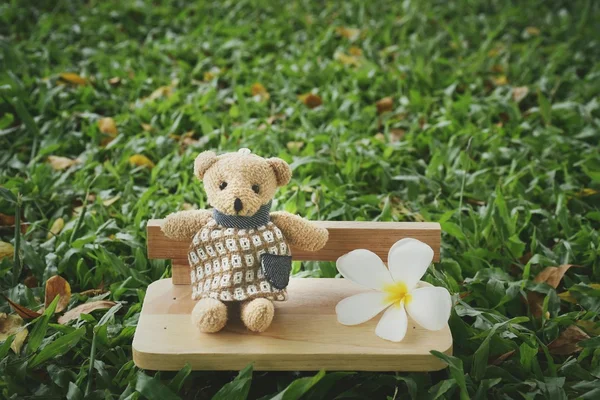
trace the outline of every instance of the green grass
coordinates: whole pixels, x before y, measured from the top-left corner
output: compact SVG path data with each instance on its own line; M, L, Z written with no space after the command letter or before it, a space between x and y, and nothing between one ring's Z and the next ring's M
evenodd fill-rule
M480 399L593 398L600 396L599 291L600 273L600 3L592 1L552 2L453 1L309 2L228 1L224 3L141 1L28 1L13 0L0 4L0 214L18 215L30 226L22 236L9 227L0 227L0 239L17 247L19 256L0 260L0 291L20 305L38 310L43 302L45 280L60 273L72 286L71 308L92 298L78 293L99 287L109 291L94 297L117 301L121 306L60 325L50 312L28 324L29 335L18 355L0 343L0 398L130 399L211 398L217 391L225 399L272 397L288 388L279 398L331 399L336 398L476 398ZM171 274L168 262L146 259L145 221L180 209L184 203L206 207L202 186L192 176L193 157L203 149L233 150L247 146L260 155L282 157L294 166L294 181L277 194L275 207L325 220L440 221L444 230L441 260L425 280L448 288L458 301L450 321L454 339L454 357L445 358L451 368L436 373L268 373L244 371L230 384L236 373L204 372L155 373L137 369L131 360L131 343L147 284ZM533 280L544 267L573 264L557 288ZM307 263L294 269L300 276L335 277L335 265ZM120 132L108 146L97 125L100 117L113 117ZM81 159L67 170L54 170L47 162L48 155ZM87 85L59 84L59 73L73 72L87 79ZM323 105L310 110L297 97L310 91L322 97ZM256 81L264 85L271 99L256 102L250 88ZM141 153L157 164L151 169L130 164L129 157ZM376 102L387 96L393 97L393 110L378 116ZM156 88L172 85L171 95L145 100ZM58 217L67 221L61 232L48 238L48 231ZM338 27L361 29L354 41L339 34ZM528 94L518 102L513 97L514 87L528 87ZM575 324L585 331L574 338L566 329ZM571 348L549 345L561 335ZM352 46L363 52L347 63ZM526 300L538 294L540 310ZM192 143L175 138L191 131ZM13 312L3 299L0 312ZM15 199L22 194L21 214ZM102 202L120 196L108 206Z

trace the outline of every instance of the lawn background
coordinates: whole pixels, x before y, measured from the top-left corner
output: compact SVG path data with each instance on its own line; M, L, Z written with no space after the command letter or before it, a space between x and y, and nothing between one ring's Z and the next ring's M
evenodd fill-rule
M27 324L28 335L17 355L10 347L14 337L0 345L0 398L124 399L129 398L220 398L281 398L377 398L599 398L600 390L599 312L600 308L600 118L600 3L592 1L427 1L327 2L241 1L209 2L163 1L8 1L0 4L0 187L0 291L15 303L38 311L43 304L46 279L58 274L67 280L73 293L68 308L99 299L120 302L109 310L99 310L63 325L49 312ZM138 370L131 361L131 343L147 284L170 275L169 263L145 258L145 221L185 208L207 206L201 185L192 177L193 158L203 149L230 151L246 146L259 155L284 157L294 168L294 181L278 192L274 207L319 220L440 221L443 228L442 262L432 267L425 280L448 288L458 302L451 317L455 357L445 357L451 368L436 373L271 373L244 371L232 382L237 373L205 372L156 373ZM296 276L333 277L337 273L332 263L294 265ZM22 194L20 219L29 226L21 233L13 229L18 194ZM15 314L3 298L0 311ZM2 317L4 332L13 317ZM556 271L546 268L574 264Z

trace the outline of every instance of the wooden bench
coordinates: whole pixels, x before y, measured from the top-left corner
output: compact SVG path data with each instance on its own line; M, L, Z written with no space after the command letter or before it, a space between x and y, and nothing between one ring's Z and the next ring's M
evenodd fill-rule
M147 225L148 255L150 259L171 259L173 263L173 278L155 281L147 290L133 343L133 358L137 367L154 370L179 370L188 362L195 370L239 370L254 362L254 370L319 370L378 371L429 371L443 369L445 364L429 353L432 349L448 354L452 354L452 338L448 326L439 331L427 331L409 320L408 333L402 342L394 343L378 338L374 332L379 316L362 325L349 327L337 323L335 305L345 297L367 290L345 279L331 278L291 278L288 290L289 300L276 303L276 315L270 328L262 334L252 333L243 326L236 315L232 315L225 329L217 334L202 334L190 323L190 314L195 302L191 300L191 292L187 252L189 242L171 240L163 235L161 228L162 220L150 220ZM416 238L430 245L435 251L434 261L439 261L441 231L438 223L374 222L316 222L329 230L330 239L322 250L312 253L292 248L293 260L332 261L351 250L362 248L371 250L387 262L387 252L396 241L408 237Z

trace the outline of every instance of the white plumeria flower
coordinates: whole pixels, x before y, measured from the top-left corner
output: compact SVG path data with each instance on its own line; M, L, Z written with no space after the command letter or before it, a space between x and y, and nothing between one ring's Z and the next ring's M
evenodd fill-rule
M354 295L344 299L336 305L337 320L343 325L356 325L368 321L387 308L376 328L375 334L384 339L395 342L401 341L406 335L408 324L407 312L413 320L424 328L430 330L439 330L445 327L450 315L452 304L449 292L444 288L432 286L420 280L433 260L434 253L431 247L417 239L407 238L395 243L388 252L388 269L376 253L363 249L355 250L337 259L337 267L342 276L358 284L375 290Z

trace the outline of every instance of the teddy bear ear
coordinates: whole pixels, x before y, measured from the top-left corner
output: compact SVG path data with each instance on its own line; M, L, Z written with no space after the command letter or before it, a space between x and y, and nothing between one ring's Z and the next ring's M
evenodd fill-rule
M283 186L289 183L292 174L291 169L288 163L283 160L279 158L267 158L267 162L273 170L275 174L278 186Z
M217 156L215 152L211 151L204 151L197 156L194 163L194 173L196 177L200 180L202 180L206 172L217 160Z

